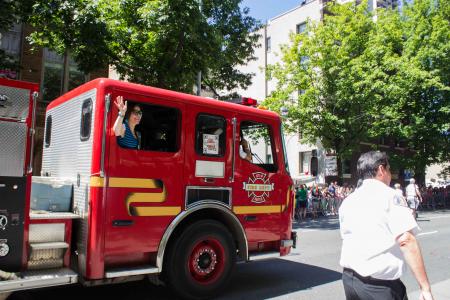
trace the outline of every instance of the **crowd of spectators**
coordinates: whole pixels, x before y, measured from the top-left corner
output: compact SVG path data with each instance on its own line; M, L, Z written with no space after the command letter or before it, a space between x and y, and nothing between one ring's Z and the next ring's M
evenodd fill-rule
M304 184L296 187L296 208L295 219L299 221L306 219L308 217L315 218L322 216L337 215L339 207L344 199L355 190L355 186L345 184L341 186L336 182L332 182L328 185L316 184L308 187ZM450 208L450 184L445 187L441 187L423 186L419 189L422 196L422 201L419 205L418 210L433 210L437 209ZM404 188L400 187L403 192L404 196Z
M422 196L423 201L419 206L419 210L433 210L443 208L450 208L450 185L445 186L437 187L428 186L428 187L423 186L419 189Z
M320 216L337 215L338 210L341 203L348 195L354 191L355 187L351 185L345 185L341 186L336 182L332 182L328 185L319 185L315 184L309 187L304 184L296 187L296 210L295 217L298 221L305 219L308 215L312 218L316 218Z

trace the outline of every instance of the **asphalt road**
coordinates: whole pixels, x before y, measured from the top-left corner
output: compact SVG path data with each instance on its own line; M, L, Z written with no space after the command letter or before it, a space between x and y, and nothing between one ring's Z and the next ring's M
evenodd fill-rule
M330 299L334 300L345 299L341 278L341 268L339 264L340 244L339 225L336 217L324 217L317 220L303 222L295 225L295 229L299 234L299 247L288 256L283 258L238 265L230 286L219 299L223 300L232 299ZM428 273L436 299L450 299L448 292L450 284L450 211L423 212L419 217L418 222L422 230L418 236L422 249ZM13 299L61 299L65 300L104 299L112 300L117 299L177 299L170 290L162 286L155 286L142 282L105 286L90 288L84 288L77 286L48 289L17 294ZM418 286L409 270L402 279L406 286L411 300L418 299Z

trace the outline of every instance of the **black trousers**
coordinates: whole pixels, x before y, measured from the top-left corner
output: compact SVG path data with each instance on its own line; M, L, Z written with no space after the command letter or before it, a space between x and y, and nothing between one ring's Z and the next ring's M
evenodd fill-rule
M382 280L369 277L364 277L350 269L344 268L342 277L346 298L348 300L407 300L406 288L400 279L394 280Z

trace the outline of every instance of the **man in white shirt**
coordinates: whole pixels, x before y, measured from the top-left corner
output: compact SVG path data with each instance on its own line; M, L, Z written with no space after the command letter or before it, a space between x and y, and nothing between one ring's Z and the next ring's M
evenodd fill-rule
M416 211L418 206L421 201L422 203L422 198L419 190L417 185L415 184L415 180L416 179L412 178L406 188L406 198L409 206L413 211L413 215L417 217Z
M241 137L240 145L239 150L239 154L241 158L250 162L252 162L252 156L248 142L243 138Z
M402 300L407 298L406 289L400 279L405 269L405 262L408 264L420 286L421 292L421 299L428 300L433 299L419 245L414 235L418 226L407 205L404 198L396 194L394 190L389 187L391 176L387 154L376 151L371 151L361 155L358 161L357 168L359 176L363 179L362 185L344 200L339 210L340 230L343 242L342 246L340 263L343 268L343 283L347 300L360 299L397 299Z

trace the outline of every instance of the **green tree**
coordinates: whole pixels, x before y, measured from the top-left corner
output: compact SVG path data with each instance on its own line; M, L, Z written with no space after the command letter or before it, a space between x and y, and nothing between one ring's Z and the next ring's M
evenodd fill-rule
M403 166L415 170L415 177L424 182L424 171L426 166L432 163L448 160L449 155L450 101L449 93L450 59L450 44L449 5L448 1L421 0L415 0L413 4L405 4L402 16L394 11L380 11L370 43L371 47L366 51L364 59L366 64L363 70L364 76L371 85L368 93L372 94L371 114L381 114L383 118L376 120L370 128L369 135L373 137L388 136L404 142L409 150L408 155L400 156L394 156Z
M360 142L374 140L381 137L392 140L392 150L398 140L410 149L403 155L392 152L392 162L398 169L413 168L420 179L427 164L449 158L449 65L450 36L448 1L417 0L412 4L405 6L403 15L393 10L377 9L375 19L366 9L367 3L359 4L333 5L329 7L330 12L322 23L310 25L307 33L292 36L292 44L282 49L283 63L271 67L271 74L278 82L278 88L266 102L276 110L299 89L305 92L299 96L298 102L290 106L289 123L292 129L300 128L309 141L314 142L319 139L326 149L335 149L339 159L359 149Z
M291 45L282 47L282 63L271 66L268 73L270 77L277 80L277 90L266 100L266 105L273 110L279 110L283 105L289 109L287 127L291 131L301 130L306 141L314 143L319 139L325 149L333 149L337 152L338 164L338 175L342 178L342 159L348 156L367 136L368 127L373 117L367 113L370 100L365 91L366 87L361 73L362 57L369 46L369 38L374 26L371 13L366 9L368 5L357 5L351 3L343 5L333 4L327 7L330 13L322 23L309 23L305 33L291 35Z
M253 58L253 50L259 37L255 33L260 24L248 14L248 9L241 10L239 6L240 0L75 0L71 1L55 0L37 0L31 21L37 30L31 37L32 42L55 50L61 54L68 50L85 73L111 64L123 77L131 81L171 89L192 92L198 72L202 71L202 82L214 91L247 86L250 82L252 74L242 73L235 67L246 63Z

